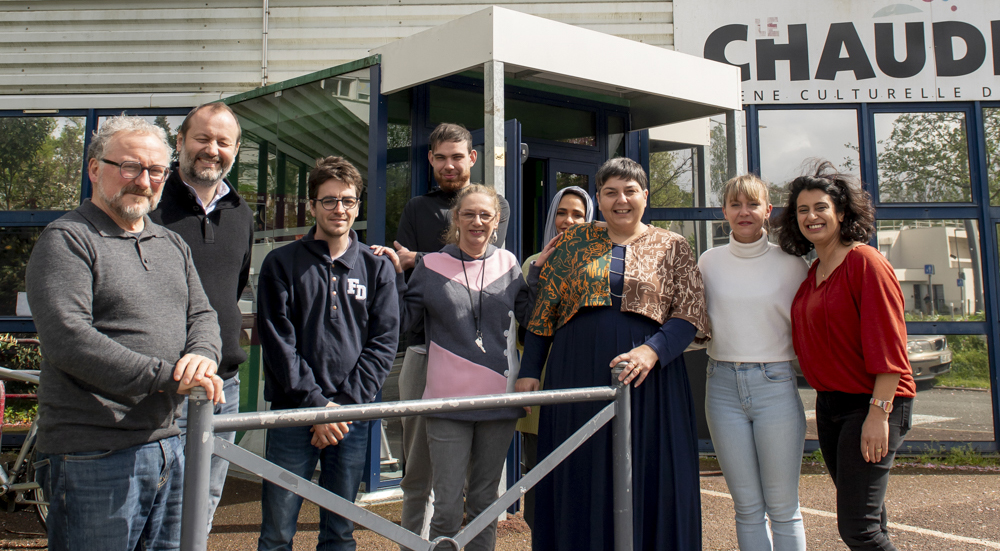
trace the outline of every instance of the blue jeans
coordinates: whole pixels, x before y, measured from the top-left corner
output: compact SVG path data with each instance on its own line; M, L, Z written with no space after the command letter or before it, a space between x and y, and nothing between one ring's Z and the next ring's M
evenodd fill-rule
M47 528L49 549L53 551L88 550L96 549L130 551L135 549L160 550L178 550L180 545L182 495L184 461L181 440L177 437L170 437L158 441L115 451L80 452L67 454L38 454L36 465L39 481L50 500Z
M211 532L213 518L221 498L229 467L229 462L214 454L211 459L209 486L209 500L208 530ZM238 375L224 381L223 391L226 403L214 405L214 414L218 415L234 413L239 413L240 389L240 383ZM186 398L183 404L181 417L176 420L181 432L182 443L186 446L186 426L188 406L188 402ZM236 432L227 432L218 434L214 435L231 443L235 443Z
M772 550L779 551L804 551L806 547L804 531L798 498L798 487L806 426L803 406L797 390L796 380L790 362L753 363L709 361L706 390L706 415L716 453L734 501L736 528L739 547L744 551ZM770 521L770 535L764 513Z
M319 485L353 503L356 498L364 471L371 421L349 424L350 431L343 441L320 450L311 444L310 426L274 429L268 429L265 455L266 459L307 480L312 479L318 459L321 471ZM265 481L262 487L262 523L257 551L290 551L303 498ZM353 537L354 523L336 514L320 508L320 531L316 551L353 551L357 547Z

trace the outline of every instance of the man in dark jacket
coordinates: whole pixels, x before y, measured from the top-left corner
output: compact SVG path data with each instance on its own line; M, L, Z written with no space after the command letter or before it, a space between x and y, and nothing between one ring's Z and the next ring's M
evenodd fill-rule
M204 290L218 316L223 349L217 374L223 379L226 402L215 407L215 414L235 413L239 411L239 365L248 358L240 345L242 317L238 302L248 280L253 240L253 213L245 201L225 179L232 167L240 145L241 131L235 115L227 105L219 102L201 105L189 113L178 131L176 143L179 158L166 182L158 208L150 214L152 220L179 234L188 244ZM214 455L211 461L209 517L209 530L222 493L228 469L228 462ZM186 431L187 401L178 422L183 438ZM231 442L235 442L235 431L216 435Z
M360 209L363 183L360 172L340 156L320 159L308 177L309 208L317 223L303 238L271 251L262 264L258 290L259 330L264 361L265 395L273 410L372 403L390 371L397 347L399 316L394 267L387 257L375 256L351 228ZM321 467L320 485L351 502L355 500L364 470L370 426L377 420L351 423L323 423L311 426L268 429L265 451L266 459L305 479L311 479L318 459ZM262 490L262 525L257 551L291 549L302 498L265 481ZM324 509L320 511L319 549L354 551L353 522Z

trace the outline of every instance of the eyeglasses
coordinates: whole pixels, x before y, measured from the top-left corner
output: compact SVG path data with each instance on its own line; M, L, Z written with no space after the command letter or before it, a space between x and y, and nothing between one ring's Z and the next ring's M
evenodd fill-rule
M161 165L143 166L139 163L134 161L127 161L118 163L102 158L101 162L118 167L122 177L129 180L134 179L139 177L143 171L147 172L151 183L162 183L168 176L170 172L169 168Z
M470 222L474 221L477 217L484 223L489 223L496 215L492 213L486 212L481 212L477 213L472 211L463 211L459 213L459 217L464 221Z
M312 201L320 203L325 210L332 211L336 209L338 203L342 203L345 210L351 209L360 204L360 200L356 198L352 197L339 198L333 197L326 197L322 199L315 199Z

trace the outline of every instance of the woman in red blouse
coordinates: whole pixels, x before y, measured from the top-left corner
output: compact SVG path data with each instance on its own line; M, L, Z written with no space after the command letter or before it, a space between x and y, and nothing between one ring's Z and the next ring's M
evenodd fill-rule
M794 347L806 380L817 391L816 416L819 441L823 456L837 489L838 526L842 539L850 549L895 550L888 534L884 501L892 459L910 425L912 401L916 390L907 354L903 296L892 267L879 251L866 244L875 234L874 211L868 195L851 176L838 174L829 162L820 163L812 175L798 177L789 184L789 202L780 218L779 241L784 252L802 256L814 248L818 256L796 294L791 312Z

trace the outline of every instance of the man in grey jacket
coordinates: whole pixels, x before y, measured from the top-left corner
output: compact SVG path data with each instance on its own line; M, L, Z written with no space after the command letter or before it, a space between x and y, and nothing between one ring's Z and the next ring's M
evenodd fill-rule
M90 549L179 549L183 472L183 453L176 422L183 396L196 386L204 387L211 399L222 399L222 380L215 374L221 346L217 318L205 295L187 245L178 235L151 222L146 213L155 208L169 170L170 149L164 131L140 118L122 116L106 120L94 136L88 151L87 170L94 187L94 197L47 227L33 249L26 271L27 293L42 348L37 450L38 478L51 502L47 522L49 550L63 550L80 543Z

